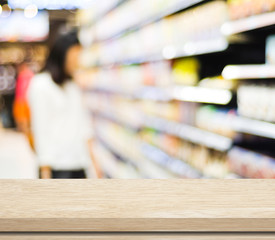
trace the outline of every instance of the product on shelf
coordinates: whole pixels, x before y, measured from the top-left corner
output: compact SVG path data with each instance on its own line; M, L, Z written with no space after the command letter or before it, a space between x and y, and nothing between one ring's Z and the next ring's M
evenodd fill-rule
M98 89L116 91L121 93L124 92L130 94L128 95L138 93L140 89L147 86L169 87L171 84L171 67L169 61L161 61L159 62L155 62L139 65L122 66L109 68L98 68L94 70L90 77L90 83L91 88ZM89 83L86 84L89 85Z
M251 16L267 12L271 12L271 11L275 10L275 1L273 0L228 0L229 11L231 19L234 20Z
M238 147L234 147L229 153L228 156L229 166L231 170L239 175L244 177L247 178L275 178L275 158L269 157L259 153L257 153L253 151Z
M203 106L199 108L196 114L196 126L202 129L217 133L221 135L226 136L230 138L234 138L237 132L233 131L231 124L233 119L236 115L236 111L235 110L227 109L223 109L212 106L208 105L210 106Z
M238 113L243 116L260 120L263 120L271 122L275 122L275 87L271 85L243 85L238 88L237 94L238 102Z
M174 136L169 135L158 132L151 129L140 132L142 138L145 141L163 150L169 155L186 163L198 170L205 177L221 178L225 178L229 173L227 164L226 159L226 153L220 153L216 151L208 149L204 147L184 141Z
M193 85L197 84L199 80L199 63L197 59L193 58L185 58L187 59L176 60L173 65L172 70L172 76L173 80L176 84Z
M185 124L161 118L150 116L144 116L144 127L152 128L157 130L180 138L187 141L195 144L204 146L208 148L214 149L218 151L224 152L230 149L232 145L232 139L207 131L192 126L188 124Z
M140 104L140 109L144 114L157 116L163 118L176 121L180 121L181 116L180 105L179 103L175 102L156 102L152 101L148 100L150 101L141 101ZM161 112L160 110L161 108Z

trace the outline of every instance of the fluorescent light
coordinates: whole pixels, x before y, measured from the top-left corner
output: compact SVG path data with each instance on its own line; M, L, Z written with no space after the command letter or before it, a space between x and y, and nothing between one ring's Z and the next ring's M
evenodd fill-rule
M226 105L227 104L231 101L232 97L232 95L231 91L224 89L217 89L198 87L175 87L172 94L173 98L177 100L183 101L194 102L198 102L209 103Z

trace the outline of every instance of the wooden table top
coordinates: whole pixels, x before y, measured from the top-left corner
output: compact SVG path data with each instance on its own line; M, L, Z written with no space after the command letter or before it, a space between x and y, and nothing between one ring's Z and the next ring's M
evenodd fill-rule
M275 180L269 180L94 180L0 180L0 231L50 231L55 232L59 231L90 232L175 232L220 232L227 231L231 232L254 231L275 231Z

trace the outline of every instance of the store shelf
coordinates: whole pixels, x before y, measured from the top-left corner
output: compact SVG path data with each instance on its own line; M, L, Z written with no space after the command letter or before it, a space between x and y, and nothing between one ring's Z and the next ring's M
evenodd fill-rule
M173 100L191 102L206 103L224 105L228 104L232 99L233 95L230 90L222 89L209 88L196 86L177 86L173 87L168 87L164 88L160 87L143 87L131 94L115 89L107 89L97 88L93 89L93 91L120 95L127 98L132 99L143 100L162 101L167 102Z
M179 137L188 141L221 151L226 151L230 149L233 143L232 139L201 129L185 124L167 120L166 119L150 116L145 116L144 114L143 119L138 128L132 126L132 124L127 123L124 121L123 123L118 119L114 117L107 117L107 119L112 121L123 126L130 127L135 130L142 127L146 127L153 128L159 131L164 132ZM235 130L241 131L241 124L246 124L239 121L234 120L231 127ZM103 112L98 112L98 116L104 117L105 118L107 114Z
M145 156L166 169L170 170L173 173L180 176L180 177L189 178L201 178L202 174L198 171L196 170L186 163L178 159L174 158L170 156L160 149L147 143L143 142L141 145L142 152L143 152Z
M164 88L160 87L151 87L147 86L149 87L143 87L139 90L137 90L134 94L134 98L140 100L145 100L160 101L164 101L164 102L173 100L173 99L170 93L170 88L168 87Z
M238 80L245 79L266 79L275 78L275 67L272 65L264 64L258 65L229 65L225 67L222 73L222 76L226 79L230 79L228 80L235 79L240 79Z
M232 97L232 92L229 90L223 89L219 89L200 87L180 87L178 86L173 88L172 93L172 98L176 100L191 102L207 103L214 104L226 105L227 104L231 101Z
M153 179L158 178L156 179L161 179L176 178L173 174L168 172L167 170L160 167L146 158L140 157L138 152L132 153L127 150L122 148L115 144L111 144L103 135L98 132L97 133L97 139L99 139L115 156L120 158L132 165L136 167L135 168L139 170L139 172L143 178L149 178ZM136 144L139 144L139 141L137 141Z
M115 94L120 95L126 98L133 99L133 93L132 93L129 91L124 91L118 88L112 87L113 88L108 87L110 88L104 87L94 87L90 89L86 89L86 92L88 92L102 93Z
M165 60L175 59L183 57L188 57L201 55L213 53L223 52L228 48L229 44L226 38L222 37L218 37L218 38L202 40L199 41L189 42L186 43L181 46L170 45L163 48L162 51L156 54L148 56L144 56L137 59L125 59L117 61L115 60L111 62L105 63L101 62L99 65L95 65L95 67L103 67L113 65L122 65L141 64L149 62L153 62Z
M85 90L89 92L102 93L106 93L111 94L120 95L128 99L132 99L133 100L137 99L146 100L165 101L169 101L172 100L172 99L169 93L169 88L153 87L147 86L149 87L143 87L133 92L134 91L128 91L124 90L124 91L120 89L112 87L112 88L99 87L95 87L91 89L90 89Z
M117 157L117 154L111 149L103 142L98 141L95 146L94 152L97 159L100 159L99 163L101 168L104 172L106 174L110 177L113 178L125 178L129 179L129 178L133 179L137 178L141 178L144 176L142 176L137 172L137 168L128 162L123 161L123 159Z
M169 51L164 48L162 54L164 59L171 59L190 56L194 56L212 53L221 52L227 49L229 45L228 41L225 38L221 37L217 37L219 38L203 40L185 43L181 49L175 49L175 53L172 52L170 48Z
M213 133L194 127L189 125L167 120L160 118L147 116L144 123L145 127L153 128L159 131L167 133L178 137L194 143L196 144L203 145L209 148L212 148L219 151L226 151L230 149L233 143L232 139Z
M266 13L258 15L253 16L246 18L225 23L221 28L222 33L227 36L240 33L249 31L261 28L270 26L275 24L275 12L269 12L271 13Z
M250 118L232 115L227 116L225 114L224 117L215 122L218 125L222 125L228 129L230 129L235 132L244 133L272 139L275 139L275 124L273 123L263 121L259 120L250 119Z
M112 152L112 155L121 161L128 163L135 167L137 170L138 168L138 167L135 162L131 159L130 159L125 155L127 154L123 154L123 152L119 149L105 140L104 137L97 133L96 136L97 140L107 149L108 149L111 154Z
M116 115L102 111L96 111L91 113L94 114L95 117L103 118L111 121L118 124L123 126L127 128L129 128L135 131L138 131L140 129L141 125L141 123L139 123L136 119L136 122L134 122L124 121L126 120L119 117Z
M256 120L251 119L243 117L237 117L231 121L232 126L231 124L233 130L238 132L250 134L268 138L273 139L275 139L275 124L267 122Z

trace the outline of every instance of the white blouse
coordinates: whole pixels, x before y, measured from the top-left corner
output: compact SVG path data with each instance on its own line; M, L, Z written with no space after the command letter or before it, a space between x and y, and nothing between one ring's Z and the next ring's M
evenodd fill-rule
M66 83L61 87L54 83L49 73L42 73L35 76L31 82L28 91L28 99L31 112L31 118L32 130L34 137L34 143L40 166L50 166L55 170L71 170L86 169L90 167L91 162L88 145L88 140L93 137L92 121L85 108L80 88L72 81Z

